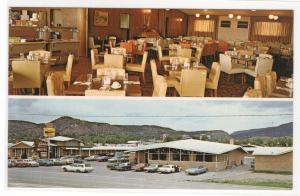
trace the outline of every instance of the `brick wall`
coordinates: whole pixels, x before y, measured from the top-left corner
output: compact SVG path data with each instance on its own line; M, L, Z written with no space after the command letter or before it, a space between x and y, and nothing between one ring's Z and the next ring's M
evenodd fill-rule
M292 152L281 155L275 156L254 156L255 158L255 170L258 171L264 171L283 172L292 172L293 170L293 154Z

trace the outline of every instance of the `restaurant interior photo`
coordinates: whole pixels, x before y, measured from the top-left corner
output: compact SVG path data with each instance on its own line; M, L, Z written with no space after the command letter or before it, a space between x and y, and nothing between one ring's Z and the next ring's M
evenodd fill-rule
M293 98L293 22L294 18L292 10L280 10L194 9L98 8L48 8L10 7L9 12L9 46L8 75L9 95L62 96L103 96L120 97L124 96L143 97L226 97L263 98Z

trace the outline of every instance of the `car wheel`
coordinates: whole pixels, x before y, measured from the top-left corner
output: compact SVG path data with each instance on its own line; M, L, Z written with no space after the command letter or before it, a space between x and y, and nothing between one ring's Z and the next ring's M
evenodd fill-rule
M62 171L67 172L67 169L65 168L62 169L64 170Z

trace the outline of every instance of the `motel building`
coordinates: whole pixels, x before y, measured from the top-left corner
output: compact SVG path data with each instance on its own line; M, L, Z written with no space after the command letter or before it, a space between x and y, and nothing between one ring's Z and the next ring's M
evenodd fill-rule
M242 165L246 152L242 147L238 145L228 144L213 142L191 139L181 140L169 142L152 144L148 145L140 146L129 152L135 152L136 160L138 163L161 164L170 164L177 165L184 169L191 167L203 166L208 168L209 171L218 171L235 166Z
M293 159L293 148L291 147L257 147L254 151L252 155L253 155L255 159L254 168L255 171L268 172L292 172L293 170L293 163L292 165Z

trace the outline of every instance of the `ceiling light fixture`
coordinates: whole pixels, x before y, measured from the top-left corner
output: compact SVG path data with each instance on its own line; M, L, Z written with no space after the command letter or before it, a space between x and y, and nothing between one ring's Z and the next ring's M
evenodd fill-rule
M209 19L210 17L210 15L208 13L206 16L206 19Z
M242 18L241 15L238 15L237 18L239 20Z
M235 16L233 14L229 14L228 16L229 18L233 18Z
M279 16L274 16L274 20L278 20L279 18Z
M171 9L166 9L164 10L169 11Z
M272 20L273 18L274 20L274 15L269 15L268 18Z
M253 9L250 11L254 12L257 10Z
M198 18L201 16L199 15L201 14L197 13L194 15Z

